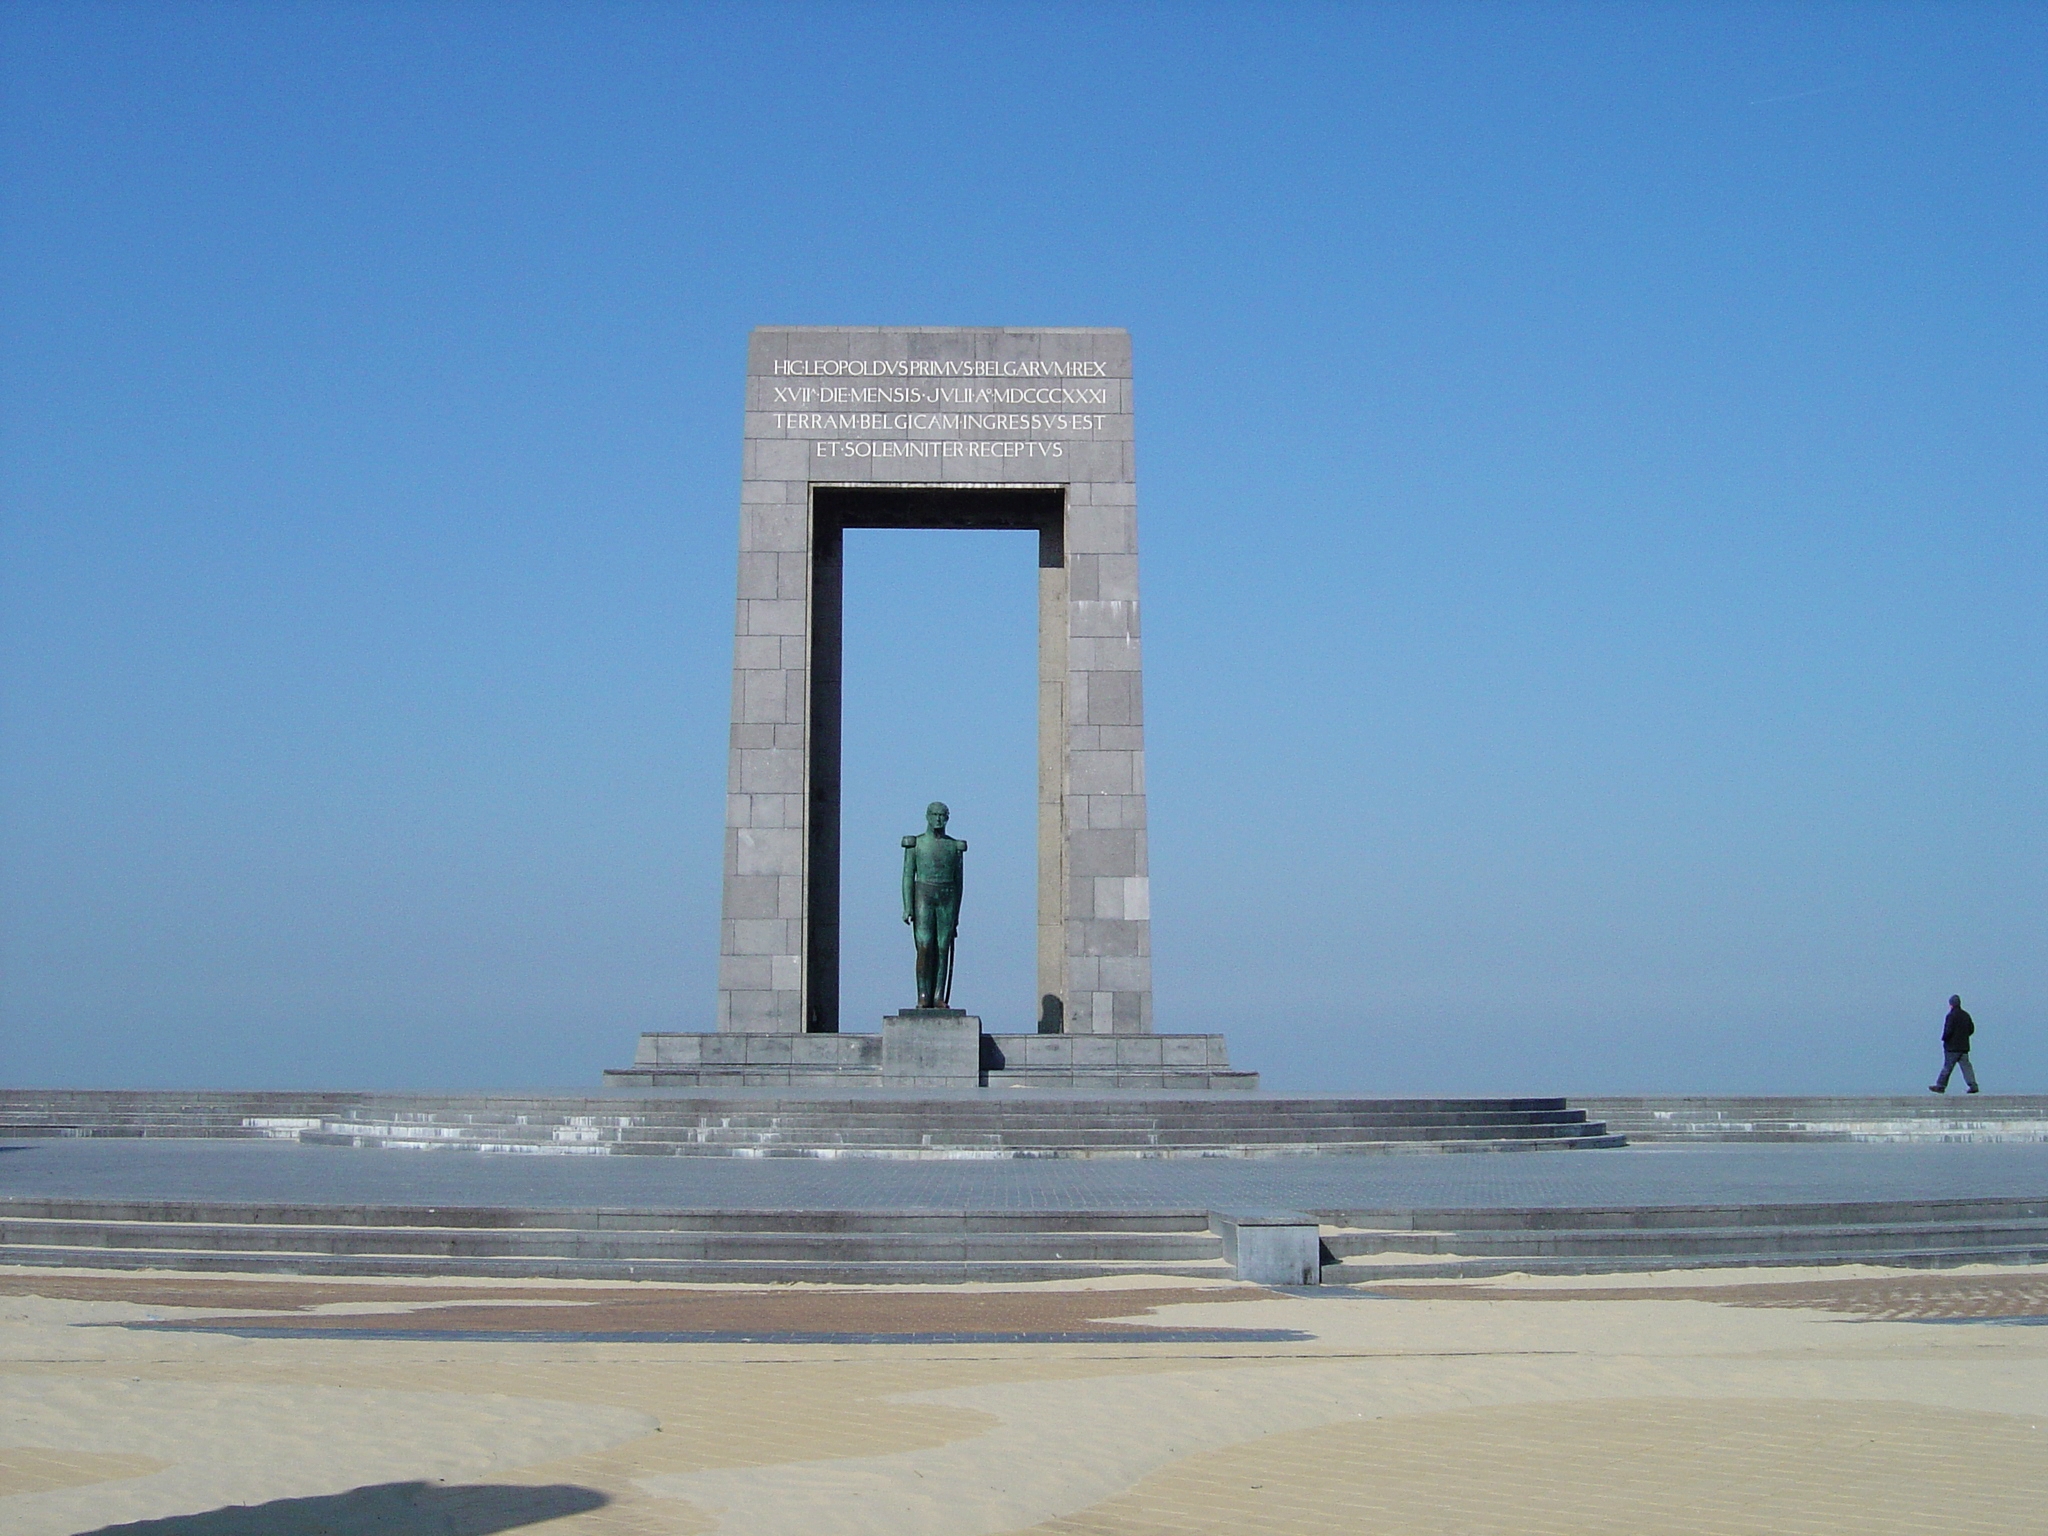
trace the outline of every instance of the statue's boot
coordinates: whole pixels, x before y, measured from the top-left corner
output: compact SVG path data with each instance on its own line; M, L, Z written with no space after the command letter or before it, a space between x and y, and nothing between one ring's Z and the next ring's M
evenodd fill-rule
M916 951L916 984L918 1009L933 1008L936 989L937 958L933 946L919 945Z

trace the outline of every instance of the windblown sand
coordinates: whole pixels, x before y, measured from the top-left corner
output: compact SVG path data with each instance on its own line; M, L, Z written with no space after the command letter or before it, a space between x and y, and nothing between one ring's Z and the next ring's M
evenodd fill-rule
M377 1532L743 1533L747 1536L998 1536L1019 1531L1151 1536L1166 1532L1524 1533L2008 1533L2038 1530L2048 1501L2048 1330L2022 1321L2048 1311L2048 1269L1883 1272L1863 1268L1555 1281L1415 1282L1305 1296L1176 1284L910 1290L304 1281L0 1270L0 1531L52 1536L147 1520L147 1536ZM1049 1332L1126 1329L1110 1343L779 1343L775 1333ZM315 1326L309 1339L124 1327L225 1317ZM755 1343L617 1343L603 1333L749 1330ZM1294 1330L1298 1342L1186 1342L1175 1328ZM471 1333L551 1331L561 1342L435 1337L452 1326ZM431 1331L416 1340L381 1336L411 1321Z

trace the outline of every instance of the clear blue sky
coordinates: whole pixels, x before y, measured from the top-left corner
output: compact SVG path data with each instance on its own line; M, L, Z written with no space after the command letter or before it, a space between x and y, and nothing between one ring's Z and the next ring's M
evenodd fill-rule
M38 5L0 11L0 1082L85 1085L588 1086L647 1029L711 1027L744 343L756 323L1126 325L1135 337L1159 1027L1229 1031L1235 1057L1283 1087L1377 1091L1914 1090L1931 1079L1947 994L1973 1007L1989 1087L2048 1090L2048 12L2037 5ZM1009 535L871 535L855 540L849 586L848 1002L871 1013L904 1001L893 840L939 792L975 849L958 993L999 1029L1030 1019L1031 556ZM954 577L958 643L906 648L893 604L936 564ZM958 723L941 761L905 762L901 721L940 685Z

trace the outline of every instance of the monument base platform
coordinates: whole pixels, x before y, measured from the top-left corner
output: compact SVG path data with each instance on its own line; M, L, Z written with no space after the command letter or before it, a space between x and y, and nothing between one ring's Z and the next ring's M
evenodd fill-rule
M1164 1091L1257 1090L1258 1073L1231 1070L1222 1034L1112 1035L982 1034L977 1018L949 1010L908 1010L887 1020L882 1034L642 1033L632 1067L605 1070L608 1086L660 1088L829 1088L988 1087ZM962 1053L972 1046L979 1058L971 1072Z
M989 1089L727 1087L632 1090L593 1094L251 1094L0 1092L0 1135L64 1138L264 1138L308 1145L550 1156L924 1160L1320 1158L1347 1154L1591 1149L1621 1146L1624 1141L1561 1099L1403 1100L1239 1092L1087 1091L1007 1093ZM730 1205L733 1191L697 1178L698 1201ZM1301 1204L1273 1186L1251 1203L1292 1209ZM661 1183L659 1200L676 1201L685 1185ZM1248 1201L1242 1188L1222 1203Z

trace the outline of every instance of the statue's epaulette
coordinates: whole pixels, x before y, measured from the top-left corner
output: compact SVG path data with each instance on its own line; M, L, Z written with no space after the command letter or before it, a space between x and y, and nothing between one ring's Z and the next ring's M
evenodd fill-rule
M915 835L904 835L901 840L901 846L907 849L912 848L916 845L917 839Z

